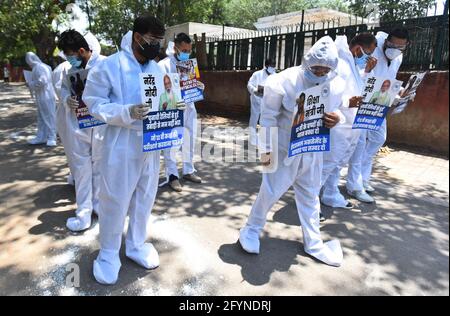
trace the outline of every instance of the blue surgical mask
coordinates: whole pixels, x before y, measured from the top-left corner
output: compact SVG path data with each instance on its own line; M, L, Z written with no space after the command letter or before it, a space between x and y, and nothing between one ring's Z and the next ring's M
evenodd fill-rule
M356 56L355 58L355 62L356 66L357 66L362 69L366 67L367 61L369 57L370 56L366 54L363 49L361 49L362 55L359 57Z
M324 83L328 80L329 76L327 75L320 77L317 76L309 70L305 69L307 70L304 70L304 77L307 82L314 85L319 85Z
M186 61L190 59L190 55L189 53L181 52L178 55L178 59L181 61Z
M82 60L75 56L66 56L67 60L71 65L71 66L76 68L80 68L81 64L82 64Z

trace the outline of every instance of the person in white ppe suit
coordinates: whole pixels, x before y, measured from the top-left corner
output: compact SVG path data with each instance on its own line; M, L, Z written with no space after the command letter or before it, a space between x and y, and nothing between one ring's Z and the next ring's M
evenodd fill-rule
M254 72L250 79L248 83L247 88L250 94L251 110L249 123L250 133L250 142L253 146L257 146L257 126L260 118L261 108L261 104L264 93L264 86L266 81L269 76L275 74L276 71L275 66L276 68L275 62L271 59L267 59L265 62L265 68L261 70Z
M184 128L185 132L183 145L181 146L183 154L183 179L197 184L201 184L202 180L197 174L194 164L195 146L195 142L197 131L197 112L194 103L187 103L184 112ZM160 61L159 65L163 68L166 73L177 73L176 65L178 61L184 61L189 60L192 49L192 41L188 35L184 33L178 33L174 41L169 43L166 53L168 57ZM179 148L171 148L163 151L165 164L166 176L169 185L171 189L177 192L182 192L182 186L179 180L179 172L177 166L177 162L176 158ZM199 88L204 89L204 85L200 83Z
M352 129L353 124L359 107L362 101L362 94L364 87L364 82L365 76L373 70L377 62L375 58L371 56L377 46L377 41L374 35L370 33L361 33L353 38L349 45L346 36L337 36L335 43L338 50L339 57L338 74L346 83L346 88L344 92L340 109L345 118L334 128L330 130L331 148L330 152L324 152L324 163L322 175L323 191L321 197L321 202L325 205L332 207L349 209L353 208L353 204L344 198L338 187L341 169L348 163L358 143L360 135L360 130Z
M254 203L246 225L240 232L239 241L244 250L252 254L259 254L260 250L259 236L266 222L268 212L289 188L293 186L295 193L295 199L303 233L304 249L311 256L331 266L341 266L343 256L339 241L335 240L325 243L321 239L319 216L320 208L319 193L321 185L322 163L323 153L307 153L287 159L294 111L299 93L316 85L323 84L329 85L330 104L324 115L324 123L326 127L332 128L340 121L341 115L338 110L345 85L344 81L337 76L335 72L338 65L338 54L335 45L331 37L327 36L320 39L309 51L304 57L301 67L294 67L269 77L266 82L261 114L261 128L266 129L277 129L278 141L268 141L266 136L260 134L264 152L261 157L262 165L275 165L275 171L271 173L264 173L260 190L257 198ZM273 143L278 143L278 150L272 147Z
M71 171L74 177L77 205L76 216L68 219L66 225L69 230L77 232L87 230L91 225L92 213L98 206L98 180L99 176L98 165L99 156L98 149L101 138L101 127L97 127L80 129L76 113L79 103L76 97L71 96L71 89L69 81L65 78L62 80L61 93L61 105L58 109L58 128L64 147ZM99 47L98 42L92 34L87 37L91 42L90 46L85 37L75 30L67 30L60 35L58 45L59 49L63 52L71 66L65 75L67 75L85 69L93 68L105 58L99 54Z
M35 97L37 105L37 136L28 142L31 145L45 144L50 147L56 147L56 106L55 93L52 81L52 71L51 67L43 63L37 55L29 51L26 55L25 59L27 63L32 69L32 79L28 84L30 89Z
M61 97L61 89L63 81L68 71L71 67L71 65L66 59L66 58L61 51L58 56L61 60L57 67L53 70L52 77L53 84L56 96L56 105L57 103L56 112L56 126L57 132L64 147L65 141L67 138L66 134L66 129L62 128L60 123L65 119L65 109ZM72 169L69 163L69 168L70 172L67 178L67 184L74 186L75 184ZM67 158L67 152L66 155Z
M143 105L140 90L139 73L150 73L163 77L165 73L154 60L158 56L165 32L164 25L154 17L145 16L135 19L133 31L126 34L122 41L121 51L109 57L90 71L82 99L87 105L91 114L98 119L107 123L104 127L103 135L104 137L101 148L99 209L100 251L93 265L94 276L100 284L113 284L117 282L121 265L119 253L126 216L129 215L129 223L126 239L126 256L146 269L156 269L159 265L159 255L151 243L146 243L147 235L147 225L155 199L158 187L160 151L143 153L143 121L147 116L151 109L148 105ZM165 90L162 82L156 88L161 91Z
M362 130L357 147L352 157L351 157L346 185L348 194L365 203L372 203L376 201L368 193L374 192L374 188L371 186L370 181L372 170L373 159L386 141L387 135L387 123L386 119L379 130ZM376 37L378 42L378 46L373 55L377 60L377 64L370 75L395 80L398 72L403 60L403 54L409 43L409 38L408 31L403 28L396 28L388 34L379 31Z

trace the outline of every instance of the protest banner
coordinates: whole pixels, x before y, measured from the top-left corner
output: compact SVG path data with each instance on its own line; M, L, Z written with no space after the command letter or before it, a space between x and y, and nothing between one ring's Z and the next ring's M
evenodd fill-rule
M325 113L329 106L329 84L325 84L308 89L300 93L296 101L296 108L292 125L291 133L291 137L289 149L289 158L300 154L314 152L324 152L330 150L330 130L324 126L323 118Z
M84 90L86 82L87 77L90 69L81 69L83 70L68 73L66 76L67 86L70 87L71 96L76 98L79 103L79 105L76 111L76 115L78 122L79 128L82 129L92 128L96 126L104 125L105 123L97 119L90 115L87 105L83 102L82 97Z
M396 97L402 86L402 82L394 79L390 79L371 76L366 81L365 87L362 94L363 98L363 102L359 108L353 124L353 129L357 129L378 130L383 123Z
M177 71L180 77L181 87L181 93L182 97L186 104L192 103L204 100L203 90L199 87L200 81L199 83L200 76L197 59L189 59L191 60L177 62Z
M402 113L406 108L413 100L415 98L416 92L419 86L420 86L428 72L424 72L420 73L412 74L403 92L399 101L393 105L392 115L393 115Z
M151 110L147 118L143 122L143 151L147 152L165 149L180 146L183 141L183 118L184 112L180 108L184 107L184 102L181 96L180 81L178 74L167 74L163 76L146 73L140 73L140 83L142 103L150 106Z

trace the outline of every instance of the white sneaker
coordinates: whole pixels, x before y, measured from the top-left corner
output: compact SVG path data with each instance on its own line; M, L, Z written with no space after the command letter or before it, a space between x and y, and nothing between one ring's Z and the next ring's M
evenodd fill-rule
M73 232L79 232L84 231L90 228L91 227L92 219L92 211L85 211L85 214L76 216L77 217L72 217L67 220L66 227Z
M43 140L36 137L28 141L28 144L33 145L39 145L44 144L47 142Z
M339 240L333 240L323 244L323 248L314 250L309 250L305 248L305 252L312 256L318 260L328 265L335 267L340 267L343 261L343 254L341 246Z
M351 196L364 203L374 203L375 201L376 200L364 191L365 190L359 191L352 191L348 190L348 194Z
M100 252L97 258L93 264L93 273L95 278L98 283L105 285L113 285L117 282L121 265L119 254L115 252L111 251L104 250L100 250Z
M248 227L243 227L240 231L239 241L243 249L247 252L251 254L259 254L260 252L260 245L259 234L255 231Z
M130 247L127 244L126 249L126 256L132 260L139 265L146 269L151 270L155 269L159 267L160 263L159 255L157 251L151 243L146 243L138 249Z
M48 140L46 144L46 146L51 147L55 147L57 146L57 142L54 140Z
M375 192L375 188L373 188L369 182L365 182L363 185L366 192L371 193Z

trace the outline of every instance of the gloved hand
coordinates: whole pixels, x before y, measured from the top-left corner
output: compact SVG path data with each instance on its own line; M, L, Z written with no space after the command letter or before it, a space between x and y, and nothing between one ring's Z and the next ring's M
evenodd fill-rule
M70 109L75 110L79 107L79 103L77 99L75 98L77 97L72 96L67 99L67 103L70 108Z
M135 120L145 120L148 116L149 112L150 114L151 109L148 105L140 104L138 105L134 105L129 108L130 117Z

